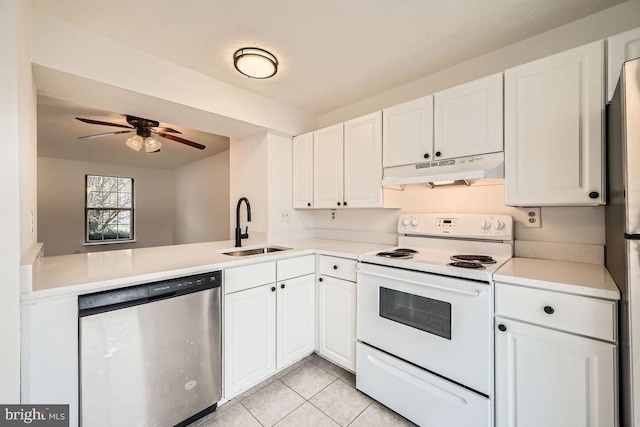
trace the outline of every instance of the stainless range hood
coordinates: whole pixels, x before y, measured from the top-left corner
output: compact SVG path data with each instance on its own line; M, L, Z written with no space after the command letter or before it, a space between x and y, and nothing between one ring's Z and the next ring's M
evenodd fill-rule
M458 181L462 182L482 178L504 178L504 152L495 152L497 153L482 154L443 160L431 161L407 165L384 168L382 186L393 186L411 184L430 184L445 181Z

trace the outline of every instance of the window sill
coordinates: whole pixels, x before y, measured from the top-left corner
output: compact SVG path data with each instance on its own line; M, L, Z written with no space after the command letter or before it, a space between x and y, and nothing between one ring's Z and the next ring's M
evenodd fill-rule
M107 245L118 244L135 243L138 241L134 239L132 240L117 240L109 241L89 242L85 242L84 241L83 246L96 246Z

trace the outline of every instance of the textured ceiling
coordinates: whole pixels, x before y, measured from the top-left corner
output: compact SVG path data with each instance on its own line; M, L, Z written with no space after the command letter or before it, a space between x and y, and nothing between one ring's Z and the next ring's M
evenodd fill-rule
M120 114L87 107L45 96L38 96L37 114L38 156L141 167L173 169L228 150L229 146L229 138L160 122L160 126L170 127L181 132L180 137L206 145L205 149L201 150L162 138L158 138L163 144L160 153L147 153L143 150L136 152L125 146L126 139L134 134L121 134L89 139L78 139L79 136L91 135L106 132L125 130L120 128L83 123L74 118L79 117L128 125L124 116Z
M33 0L35 8L62 20L231 84L316 114L322 114L409 82L620 3L623 0L449 0L443 1L409 0L392 1L388 0L181 0ZM274 53L280 61L279 73L270 80L251 80L233 70L232 55L239 47L259 46Z

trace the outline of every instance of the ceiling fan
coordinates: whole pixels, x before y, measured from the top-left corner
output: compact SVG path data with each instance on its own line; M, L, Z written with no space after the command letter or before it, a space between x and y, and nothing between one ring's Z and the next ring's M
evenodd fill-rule
M112 135L130 133L135 131L136 135L130 138L126 142L127 146L136 151L140 151L144 147L146 152L159 152L162 145L162 143L153 137L152 134L177 142L202 150L206 147L201 144L173 135L175 133L180 134L182 133L172 128L164 127L159 127L159 122L129 115L126 115L126 120L131 126L115 123L107 122L84 118L76 117L76 119L85 123L102 125L127 129L129 130L116 131L83 136L77 137L80 139L89 139Z

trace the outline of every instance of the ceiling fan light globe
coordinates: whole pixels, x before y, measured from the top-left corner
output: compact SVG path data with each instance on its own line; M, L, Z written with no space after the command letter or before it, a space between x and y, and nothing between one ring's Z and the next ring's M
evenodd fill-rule
M158 151L162 147L162 143L156 139L152 137L150 137L145 139L144 143L145 149L146 152L150 153Z
M126 144L128 147L136 151L140 151L142 149L143 143L143 139L141 136L137 135L127 139Z

